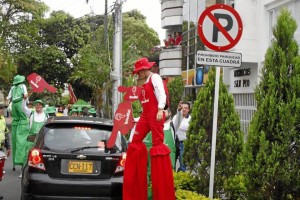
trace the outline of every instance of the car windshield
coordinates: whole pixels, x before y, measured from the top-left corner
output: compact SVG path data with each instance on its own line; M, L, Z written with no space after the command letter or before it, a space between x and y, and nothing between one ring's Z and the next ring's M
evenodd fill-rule
M80 151L107 152L107 146L106 148L107 141L111 134L111 130L104 130L93 127L87 127L73 126L71 127L49 127L45 129L44 134L44 148L46 149L62 151L72 151L76 152L75 149L79 149ZM119 134L116 140L116 144L114 149L122 150L122 143L121 134Z

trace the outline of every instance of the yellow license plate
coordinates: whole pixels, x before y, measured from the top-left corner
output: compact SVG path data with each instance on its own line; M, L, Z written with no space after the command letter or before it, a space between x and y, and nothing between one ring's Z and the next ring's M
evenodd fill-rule
M79 161L69 161L68 166L68 172L70 173L74 173L89 174L93 173L93 162Z

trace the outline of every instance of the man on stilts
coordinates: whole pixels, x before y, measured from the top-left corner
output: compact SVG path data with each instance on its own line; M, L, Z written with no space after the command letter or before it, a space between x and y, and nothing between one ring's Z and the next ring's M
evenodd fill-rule
M12 102L12 146L13 164L13 168L15 171L15 165L19 165L23 166L24 164L24 158L28 156L27 155L25 151L26 149L27 138L29 129L28 128L28 121L27 117L23 111L22 108L22 103L27 97L28 96L27 89L26 85L24 84L25 80L25 77L20 75L16 75L13 81L13 85L10 90L7 99Z
M150 69L154 66L155 62L149 62L147 58L140 58L135 64L133 73L138 75L146 80L142 87L143 87L141 94L139 98L142 105L143 110L139 120L136 126L135 132L132 141L129 145L127 153L126 165L124 174L123 195L124 200L147 200L147 156L148 152L143 140L150 131L152 132L152 148L150 149L151 163L151 172L152 192L154 200L175 200L174 182L170 155L170 150L164 143L164 130L163 132L165 117L164 110L166 103L166 95L162 79L157 73L152 73Z

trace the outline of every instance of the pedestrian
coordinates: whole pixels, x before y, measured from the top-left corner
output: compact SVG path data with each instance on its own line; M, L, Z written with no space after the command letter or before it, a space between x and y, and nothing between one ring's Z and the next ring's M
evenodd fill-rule
M91 117L96 117L96 112L95 108L90 108L88 111L88 116Z
M0 104L0 152L5 152L6 156L9 157L11 153L10 142L9 136L8 133L9 131L6 125L6 123L4 115L4 110L5 106L4 104ZM0 179L1 181L4 172L3 169L1 167L0 170L2 170L0 173L1 173ZM3 196L0 192L0 199L3 199ZM0 162L4 162L4 160L0 160Z
M70 112L70 116L78 116L78 110L76 108L72 108Z
M176 169L176 138L175 129L172 120L171 116L171 112L170 108L169 108L165 110L165 115L166 117L164 125L164 143L169 147L171 151L170 156L172 164L173 169Z
M181 45L182 39L182 33L180 32L175 32L175 40L174 44L177 45Z
M127 152L126 167L124 172L123 195L123 200L146 200L148 191L147 180L147 158L148 152L143 140L150 131L152 132L152 146L150 150L151 164L151 178L153 199L158 200L175 200L174 182L170 155L170 150L164 143L164 132L163 130L165 118L164 109L166 102L166 95L162 78L157 73L152 73L150 70L156 62L149 62L147 58L144 57L136 61L133 73L146 80L142 86L142 90L139 99L142 105L142 112L139 120L137 123L132 141L129 145Z
M71 104L67 104L66 106L65 104L65 107L63 111L63 116L68 116L68 113L71 107Z
M173 118L172 120L175 128L175 132L179 140L180 147L180 151L179 160L180 165L177 171L186 171L186 167L183 161L184 147L184 142L186 139L186 135L189 125L191 118L190 114L189 113L190 109L190 105L189 102L180 102L178 108L177 113ZM177 120L180 119L182 120Z
M79 117L83 117L84 116L82 107L78 107L77 109L78 113L77 113Z
M10 90L7 99L12 105L11 111L12 117L12 150L13 170L15 170L15 165L19 165L23 166L23 160L25 156L27 156L25 152L25 146L22 144L26 143L27 139L28 131L28 122L26 114L23 112L22 107L22 102L27 98L28 94L26 85L24 84L25 80L25 77L21 75L16 75L13 80L13 85Z
M53 117L56 116L56 108L53 106L49 106L45 109L45 113L47 113L49 117Z
M175 40L171 34L168 34L168 42L169 46L173 46L175 42Z
M43 111L45 110L43 109L45 105L42 100L38 99L33 102L33 103L35 110L33 111L29 108L27 107L26 102L26 101L23 102L22 107L25 113L29 119L29 133L27 137L30 135L36 135L49 117L49 115ZM33 142L27 141L26 151L26 155L24 158L23 163L24 165L27 161L27 156L29 152L33 145ZM21 178L22 177L22 173L19 177Z
M5 106L4 104L0 104L0 152L4 152L4 154L7 158L8 157L11 155L11 150L9 134L8 135L9 130L6 125L6 121L4 115L4 110ZM0 167L1 172L0 173L0 179L1 181L4 172L3 169L4 165L4 157L2 161L1 159L0 162L3 162L0 165L3 167ZM0 199L3 199L3 196L0 192Z
M56 116L64 116L64 110L63 106L59 105L58 104L57 109Z

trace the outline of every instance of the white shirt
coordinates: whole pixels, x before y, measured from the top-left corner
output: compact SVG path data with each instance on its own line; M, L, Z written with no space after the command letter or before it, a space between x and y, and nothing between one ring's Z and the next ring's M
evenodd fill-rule
M154 88L154 92L157 100L158 102L158 108L163 109L165 107L166 103L166 95L164 87L162 78L158 74L154 73L147 78L146 83L148 83L151 76L152 83Z
M29 127L31 128L33 122L33 118L35 122L44 122L46 121L48 117L46 116L49 116L45 114L43 110L41 113L33 112L32 113L32 109L28 108L26 104L27 100L23 100L22 105L22 109L24 113L25 113L27 117L30 117L29 122ZM32 115L30 114L33 113Z
M188 129L190 120L191 120L191 116L189 114L188 117L186 117L182 118L182 119L179 126L178 127L177 131L176 129L176 134L178 137L179 141L183 141L186 140L186 133ZM176 121L177 115L175 115L172 120L175 127L177 127L177 119Z
M25 84L20 84L21 88L22 87L24 94L24 95L28 95L27 88ZM11 100L12 96L12 91L13 87L14 87L16 86L12 86L7 97L7 100Z

